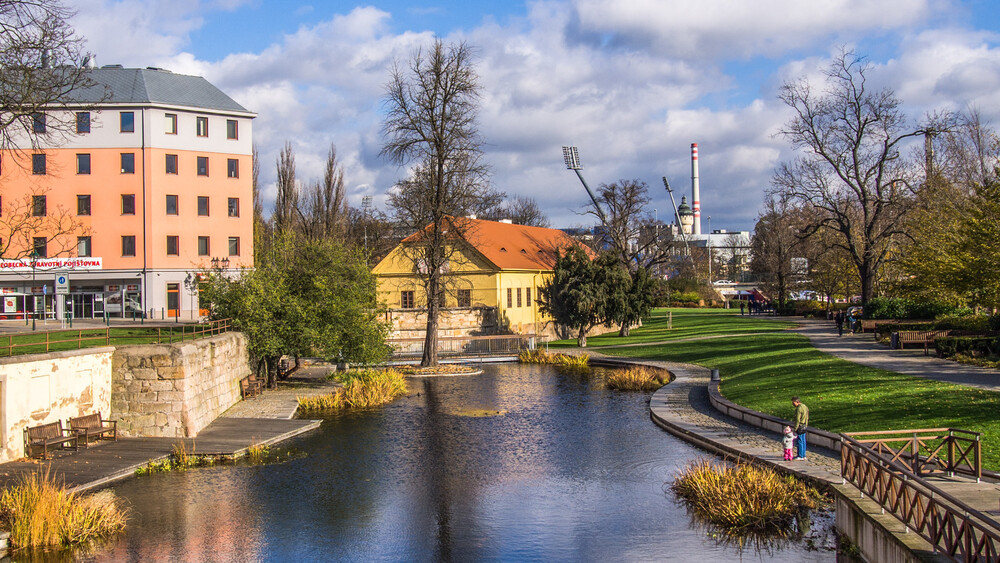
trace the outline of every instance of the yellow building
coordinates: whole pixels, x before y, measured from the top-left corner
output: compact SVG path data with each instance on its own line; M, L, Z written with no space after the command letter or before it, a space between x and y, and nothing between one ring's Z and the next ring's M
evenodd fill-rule
M538 334L549 331L551 318L540 313L537 301L539 289L553 273L557 251L580 244L560 230L459 217L460 228L451 230L456 234L446 270L445 314L457 319L463 310L491 309L495 311L500 330L513 332ZM416 238L416 234L405 239L372 269L377 278L379 297L388 307L396 330L407 329L399 323L405 312L418 313L425 308L426 299L417 263L407 250ZM410 327L419 326L416 313Z

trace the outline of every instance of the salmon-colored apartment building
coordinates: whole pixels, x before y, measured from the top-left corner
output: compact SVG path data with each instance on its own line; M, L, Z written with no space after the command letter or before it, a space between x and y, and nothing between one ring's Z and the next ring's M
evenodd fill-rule
M30 233L19 242L12 238L8 252L0 260L0 318L45 317L95 318L103 315L196 318L199 310L195 283L199 273L215 266L232 270L253 266L252 121L255 116L202 77L175 74L158 68L134 69L114 65L89 70L94 86L72 93L80 108L62 107L46 115L35 115L32 125L40 146L23 146L0 155L0 221L12 221L18 209L37 217L66 215L82 227L53 240L49 232ZM49 128L47 123L70 125Z

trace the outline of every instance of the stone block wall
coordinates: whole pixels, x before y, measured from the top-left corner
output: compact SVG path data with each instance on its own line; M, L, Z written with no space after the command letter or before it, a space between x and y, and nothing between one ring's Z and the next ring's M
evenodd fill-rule
M121 347L115 350L112 360L112 375L111 416L118 420L119 433L127 436L192 437L240 399L239 380L250 374L245 338L241 333L231 332L222 335L188 342L158 345Z
M439 319L439 337L459 337L497 334L500 328L497 321L496 309L492 307L470 307L466 308L448 308L442 309ZM390 339L424 338L427 319L426 311L422 309L390 309L386 314L386 320L392 324Z

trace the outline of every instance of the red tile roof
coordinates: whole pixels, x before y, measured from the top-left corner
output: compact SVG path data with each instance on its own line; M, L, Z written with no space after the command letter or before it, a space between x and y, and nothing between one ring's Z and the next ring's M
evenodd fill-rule
M592 250L572 238L562 231L555 229L520 225L468 218L455 218L454 221L463 239L500 269L547 270L554 269L557 250L562 250L574 246L580 246L592 257L596 256ZM420 233L415 233L404 239L403 243L415 241Z

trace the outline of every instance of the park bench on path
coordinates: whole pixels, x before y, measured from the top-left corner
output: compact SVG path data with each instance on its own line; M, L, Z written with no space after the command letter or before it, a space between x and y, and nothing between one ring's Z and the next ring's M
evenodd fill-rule
M74 430L62 427L62 420L50 423L31 427L24 428L24 442L25 454L29 457L34 457L37 452L41 452L41 459L47 459L49 446L60 446L67 449L67 444L71 444L74 450L78 450L78 435Z
M83 439L85 448L89 446L92 437L97 440L106 435L111 435L112 440L117 441L117 421L102 419L99 412L94 414L86 415L69 419L69 424L72 430L76 432L79 437Z
M263 391L264 387L263 382L256 378L255 374L251 373L250 375L240 380L240 388L243 399L255 397Z
M918 344L923 345L925 355L928 355L929 350L929 346L933 344L936 338L947 336L948 331L898 331L898 344L900 349L904 348L906 344Z

